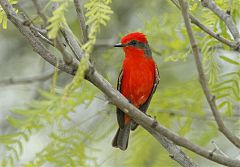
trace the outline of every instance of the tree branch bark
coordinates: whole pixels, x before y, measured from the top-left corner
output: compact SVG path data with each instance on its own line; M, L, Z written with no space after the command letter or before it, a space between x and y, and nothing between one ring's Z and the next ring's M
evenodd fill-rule
M88 40L88 28L86 24L85 23L85 18L83 12L81 8L80 1L78 0L74 0L74 3L75 7L78 17L79 21L82 34L82 39L83 43L86 43Z
M238 43L240 42L240 35L238 30L230 14L229 14L223 10L218 6L211 0L201 0L203 6L209 9L218 16L221 20L225 22L226 25L230 31L235 41Z
M186 139L177 135L161 125L155 120L147 116L138 109L128 102L128 100L116 90L112 88L111 84L104 79L94 68L90 63L89 69L85 72L85 78L93 84L105 94L108 96L112 103L118 107L132 118L139 124L143 127L157 139L169 152L172 158L181 165L185 167L197 166L190 158L175 145L176 144L184 147L206 158L221 164L229 166L240 167L240 161L225 157L215 153L212 153L192 143ZM30 30L30 28L23 24L23 23L17 16L12 7L7 0L0 0L0 3L7 15L9 19L20 31L26 38L38 54L51 64L68 73L74 75L77 69L77 63L73 62L71 65L67 65L62 62L58 63L56 57L52 54L49 51L41 42ZM77 53L79 57L84 56L79 53ZM171 142L172 140L175 144Z
M65 39L65 40L69 46L73 53L75 57L79 62L83 56L83 52L80 47L77 41L74 37L72 33L69 28L65 26L65 27L60 29L62 34Z
M233 41L231 41L222 37L218 34L214 32L203 24L202 24L200 20L195 17L191 14L189 12L189 17L191 21L191 23L195 24L195 25L208 34L217 40L228 46L233 49L237 51L240 51L240 44L237 43ZM177 0L171 0L174 5L179 9L181 10L181 8L177 2Z
M38 53L41 57L54 66L59 68L61 70L66 72L70 74L75 74L75 73L77 69L77 64L76 62L72 62L74 63L68 65L63 62L59 61L42 43L32 32L29 25L25 23L26 22L21 19L20 19L14 11L12 6L11 6L7 0L3 0L1 1L1 5L5 12L8 18L19 30L25 37L31 45L32 46L34 51Z
M240 167L240 161L229 158L223 156L204 149L192 143L185 138L181 137L159 124L152 118L148 117L137 109L137 108L130 104L127 99L124 98L118 91L114 90L110 84L92 67L90 67L86 74L86 79L90 81L92 83L98 88L106 95L108 96L112 103L118 107L132 118L139 124L146 129L149 133L154 134L162 135L166 137L177 145L182 146L190 150L195 153L200 155L208 159L223 165L230 166Z
M236 136L226 127L225 126L220 114L217 108L215 101L215 97L210 93L209 89L205 76L200 57L201 54L198 47L194 37L191 25L189 21L188 9L187 4L184 0L179 0L181 7L182 13L186 27L189 38L191 45L197 68L199 77L199 80L209 105L211 109L219 129L224 135L227 138L237 147L240 148L240 139Z

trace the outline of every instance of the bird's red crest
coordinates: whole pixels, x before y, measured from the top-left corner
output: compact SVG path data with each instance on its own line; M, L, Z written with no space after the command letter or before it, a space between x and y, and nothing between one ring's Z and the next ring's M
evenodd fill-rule
M131 33L125 36L121 39L121 43L125 44L131 41L132 40L136 40L140 42L146 43L147 41L146 36L142 33L138 32L134 32L132 33Z

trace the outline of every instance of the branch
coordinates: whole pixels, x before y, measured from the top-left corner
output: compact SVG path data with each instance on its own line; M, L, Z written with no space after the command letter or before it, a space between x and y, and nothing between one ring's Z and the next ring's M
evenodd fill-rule
M236 136L227 128L225 126L223 122L220 114L218 110L215 102L215 98L210 92L208 86L203 69L201 60L200 59L200 54L201 54L195 40L190 22L189 23L188 7L186 2L183 1L185 0L179 0L179 1L181 5L182 13L187 31L190 41L192 49L195 59L195 61L197 68L199 76L199 80L209 105L211 109L218 126L219 130L237 147L240 148L240 139Z
M40 5L38 2L38 0L32 0L33 3L36 9L38 14L42 19L45 25L46 23L47 25L48 20L47 16L42 12Z
M56 48L58 48L58 49L61 53L63 57L64 62L67 64L71 64L73 61L73 57L69 54L71 53L67 52L65 44L62 42L60 37L59 34L56 38Z
M240 35L238 30L230 14L227 13L218 6L211 0L201 0L203 6L209 9L214 13L222 20L223 20L230 31L233 37L238 44L240 41Z
M43 41L52 46L57 48L60 52L62 55L64 62L69 65L70 64L73 62L73 58L70 54L66 49L66 45L61 41L61 37L58 35L56 39L56 40L55 44L51 39L48 38L46 33L43 33L42 35L41 30L43 29L38 30L38 29L32 27L37 27L31 24L30 28L33 33L34 33L35 37L39 38ZM27 22L31 20L26 20L28 21L24 21Z
M118 91L114 90L110 84L92 67L90 67L86 74L86 79L90 81L92 83L104 93L104 94L108 96L111 101L111 103L117 106L118 107L127 114L148 131L156 138L156 135L162 135L166 137L177 145L182 146L208 159L224 165L231 166L236 166L240 167L240 161L231 159L218 154L210 154L211 152L204 149L196 145L195 145L186 139L177 135L161 125L155 120L154 119L147 116L138 109L129 103L127 99L122 96Z
M215 149L213 149L221 153L223 156L228 157L228 155L223 152L217 145L215 141L211 141L211 143L214 145Z
M7 85L7 86L11 85L24 84L28 84L36 82L41 82L45 81L49 79L53 76L54 72L50 72L50 73L43 74L30 77L16 78L11 78L0 80L0 86L4 86Z
M75 74L78 65L74 62L70 65L65 64L64 62L58 61L56 57L46 48L38 38L34 36L34 35L30 29L30 26L27 24L21 19L20 19L14 11L12 6L11 6L7 0L1 0L0 3L6 14L8 18L19 30L25 37L31 45L32 46L34 51L38 53L41 57L54 66L59 68L61 70L66 72L70 74Z
M80 5L80 1L78 0L74 0L74 3L75 7L78 17L79 21L82 34L83 43L86 43L88 40L88 28L86 24L85 23L85 19L84 14L82 10Z
M71 49L75 57L79 62L83 56L83 52L80 47L77 41L74 37L74 36L71 31L66 25L65 27L64 27L60 29L62 34L65 39L65 40Z
M182 150L177 147L175 143L174 143L170 140L164 136L160 134L157 132L152 132L152 133L149 131L155 138L156 140L160 142L163 147L171 154L168 156L178 162L181 166L186 167L198 167L198 164L194 163Z
M15 25L26 38L32 46L33 47L35 52L36 52L47 61L51 64L58 67L59 69L68 73L74 75L78 67L76 63L72 63L71 65L68 65L61 62L59 63L58 64L57 60L54 55L52 55L38 39L34 35L30 30L30 29L22 20L18 18L16 13L14 12L12 7L8 2L7 0L0 0L0 3L7 15L9 20ZM195 166L191 159L184 154L179 148L170 141L166 139L162 139L158 137L157 140L165 146L171 155L175 155L173 159L177 161L180 164L189 164L186 166ZM106 81L105 81L103 77L96 72L92 66L89 67L91 67L86 73L86 78L92 79L96 79L97 81L101 81L110 84ZM74 37L70 35L68 36L64 36L69 40L69 44L71 45L77 46L77 41L71 38L73 38ZM119 92L114 90L110 85L107 89L118 93L119 96L128 103L128 102ZM80 50L78 53L78 48L73 50L76 55L81 58L83 54ZM95 81L91 83L98 85ZM74 43L72 45L70 42L70 41ZM104 85L101 85L97 87L100 87ZM118 99L118 96L114 97ZM144 117L148 117L145 114ZM132 107L131 103L129 105ZM95 72L90 72L90 71L94 71ZM98 78L96 78L96 74ZM137 111L139 112L138 108Z
M176 144L184 147L198 154L211 160L224 165L240 167L240 161L229 158L224 157L218 154L210 154L210 152L200 147L193 144L186 139L175 134L156 122L157 121L147 116L138 109L128 102L126 98L116 90L114 90L110 84L97 72L91 64L89 68L85 74L85 78L93 84L98 88L111 99L111 102L122 110L135 120L139 124L152 134L158 141L166 147L170 154L172 158L180 164L184 166L198 166L193 163L191 159L184 154L181 150L168 140L172 140ZM7 0L0 0L0 3L7 14L10 21L14 23L15 25L20 31L28 40L36 52L46 60L50 63L55 66L57 65L57 60L44 46L32 33L29 29L29 27L24 26L18 18L16 14L13 10L11 5L9 4ZM77 63L72 63L71 65L67 65L61 62L57 67L61 70L73 75L75 74L77 67ZM168 148L170 146L175 146L172 148ZM167 137L168 139L164 138Z
M233 4L233 0L230 0L229 2L229 6L226 13L230 15L231 13L232 6Z
M222 37L218 34L214 32L203 24L202 24L200 20L193 16L193 15L189 13L189 17L191 21L191 23L195 24L198 27L211 36L217 40L228 46L233 49L237 51L240 51L240 46L239 44L232 41L228 40L223 37ZM177 2L175 1L177 0L171 0L174 5L179 9L181 10L181 8Z

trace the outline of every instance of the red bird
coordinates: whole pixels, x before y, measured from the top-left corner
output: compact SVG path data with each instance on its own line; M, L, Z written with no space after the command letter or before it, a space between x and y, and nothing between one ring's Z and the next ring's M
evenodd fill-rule
M116 47L123 47L125 54L125 58L123 62L122 69L119 76L117 88L129 101L131 103L145 113L148 107L151 100L152 96L155 91L159 81L159 77L157 67L152 57L152 54L145 35L139 32L135 32L129 34L125 36L121 39L121 43L114 45ZM137 128L138 124L131 119L131 118L118 108L117 109L117 118L119 127L115 136L112 142L112 146L119 148L122 150L126 150L127 149L130 130L134 130Z

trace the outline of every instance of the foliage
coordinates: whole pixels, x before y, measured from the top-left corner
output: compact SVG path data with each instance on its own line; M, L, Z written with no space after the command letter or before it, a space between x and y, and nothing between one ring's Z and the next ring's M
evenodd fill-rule
M35 159L25 166L41 166L48 162L56 165L57 166L64 163L68 166L85 166L86 157L85 152L85 148L82 131L70 129L66 130L63 127L64 120L69 121L73 120L69 117L69 113L75 111L77 105L91 103L95 93L92 88L85 92L86 86L82 86L85 71L88 67L88 61L89 55L96 40L97 33L100 29L100 25L105 25L109 18L108 14L113 13L108 5L112 2L108 0L100 1L96 1L90 0L86 5L87 12L86 15L88 18L87 22L91 29L89 35L89 41L83 47L85 54L80 63L73 81L62 90L57 92L53 91L49 92L41 91L42 100L34 101L29 104L28 108L22 109L15 109L13 112L16 117L9 117L8 120L13 127L17 129L17 133L10 135L0 135L1 140L9 151L9 155L3 158L2 162L2 166L8 166L8 164L14 165L17 159L19 161L19 156L23 150L22 142L27 141L29 137L45 127L57 127L58 131L49 133L50 142L42 151L38 153ZM58 31L63 24L67 24L64 16L70 1L52 0L54 2L59 3L57 8L53 11L53 16L49 18L48 34L49 38L53 39L56 38ZM56 83L56 76L53 82ZM70 156L66 156L67 153ZM92 20L93 16L95 19Z
M142 167L147 166L156 167L160 166L164 166L167 164L168 167L174 167L176 166L176 162L172 161L167 152L159 144L159 143L142 129L130 139L135 142L131 142L131 146L129 147L130 151L128 153L126 161L123 161L122 166L130 167L135 166ZM144 153L144 156L141 155ZM135 155L136 156L131 156L131 155ZM142 157L141 159L138 157Z
M225 50L225 55L229 49L229 48L224 45L213 38L204 33L200 33L202 34L197 36L201 42L199 43L204 57L203 61L204 69L205 67L205 72L208 78L209 83L212 89L212 93L216 96L216 99L218 104L218 108L228 115L230 116L233 114L233 110L236 103L239 102L238 94L239 86L239 80L238 76L240 64L235 58L231 58L229 53L227 56L223 55L223 50ZM202 7L198 1L191 1L192 12L200 18L206 26L211 28L215 32L221 36L227 39L231 39L232 38L229 33L226 26L222 20L217 17L214 13L207 9ZM231 9L231 14L232 12L233 19L240 18L239 6L240 8L240 1L235 1L231 4L225 1L218 0L214 2L224 10ZM220 68L224 68L226 70L226 66L233 71L226 72ZM195 28L195 31L199 32L199 28Z
M24 143L28 142L33 135L41 131L46 131L46 145L34 156L32 160L23 165L27 167L43 166L47 164L54 166L96 166L100 166L99 160L105 151L112 156L117 156L117 161L113 158L106 158L100 165L105 166L165 166L176 166L175 162L171 160L165 150L148 134L140 128L130 136L129 150L124 153L110 149L110 137L116 124L115 115L113 107L103 107L107 114L103 116L100 108L93 109L101 111L91 117L98 117L93 123L91 134L89 134L89 129L82 126L82 122L89 122L90 117L85 118L75 121L71 114L76 113L77 108L82 108L77 111L83 112L100 97L93 98L98 95L93 86L84 82L84 73L87 69L90 55L97 55L99 50L94 46L98 38L97 36L103 26L107 26L108 31L115 22L109 22L110 16L113 12L110 6L112 0L88 0L85 4L86 20L89 30L88 42L81 46L84 52L84 56L79 64L77 72L71 83L62 88L58 87L57 72L53 79L53 89L46 91L40 91L41 99L30 102L25 108L12 110L12 116L8 117L9 124L16 130L12 134L0 134L0 141L8 153L2 159L1 166L17 166L24 149ZM169 2L157 1L159 2L148 2L140 8L142 12L146 11L151 16L140 18L142 27L134 27L134 31L142 31L147 34L150 45L155 51L153 55L159 67L161 79L159 87L152 99L148 113L153 116L162 124L177 133L202 146L206 146L219 134L198 81L197 76L187 35L179 11ZM218 108L229 117L236 113L239 106L240 83L239 58L231 56L234 52L224 45L203 32L193 25L194 33L203 56L202 61L211 91L216 97ZM64 17L69 13L73 16L74 10L69 10L72 4L72 0L51 0L50 3L59 3L49 19L48 32L48 38L55 39L60 29L65 26L72 28L73 24ZM227 39L231 38L225 24L209 10L202 7L200 1L189 0L191 13L215 32ZM94 61L112 83L116 85L116 75L119 71L120 65L119 60L123 52L104 48L104 53L100 57L92 56ZM135 14L132 19L123 14L137 4L123 6L124 11L121 16L130 20L124 20L124 24L128 22L140 22ZM235 20L239 17L240 0L233 2L232 9L232 14ZM0 22L5 29L7 22L5 13L0 9ZM215 2L226 11L230 5L225 1L217 0ZM151 15L152 7L160 8L159 13ZM103 141L108 147L96 145ZM105 37L106 32L102 31L100 35ZM181 65L187 68L182 72ZM12 0L12 5L17 2ZM157 56L159 51L161 56Z
M86 154L84 139L85 133L84 135L82 131L76 129L74 132L72 129L58 129L56 133L52 132L49 136L51 140L48 144L43 150L36 154L37 155L33 161L25 165L26 166L42 166L47 163L50 164L54 164L54 166L62 166L62 164L65 164L65 166L86 166L86 162L89 158Z
M68 133L63 133L63 120L70 121L73 119L69 115L70 112L74 112L76 107L81 104L88 106L91 102L94 96L95 92L93 89L89 89L89 91L84 91L89 85L84 84L80 89L71 92L71 96L66 97L61 95L62 93L60 92L56 94L50 93L51 92L41 91L40 93L43 99L40 101L34 101L29 104L28 108L24 109L16 109L12 111L16 117L9 117L8 120L11 125L19 131L15 134L7 135L1 135L0 138L1 142L6 145L6 148L8 148L10 154L5 157L2 162L2 166L8 166L6 164L14 164L13 158L14 159L18 160L19 155L23 152L22 143L28 140L30 136L39 131L45 127L58 127L57 135L50 133L49 136L52 140L53 144L62 146L67 148L68 144L64 145L63 136L59 135L61 134L69 138L64 142L71 141L72 143L76 142L77 138L81 138L82 133L76 131L72 131L69 129ZM49 159L46 159L47 155L54 151L54 147L51 145L47 145L44 150L42 154L42 158L41 162L42 164L44 159L53 162L57 161L56 157L49 157ZM73 151L79 151L80 146L76 148L68 148L69 152ZM77 134L80 137L76 137ZM59 143L61 140L63 143ZM81 94L81 96L78 95ZM81 147L83 149L85 148ZM71 161L71 159L68 160ZM46 163L46 161L43 162Z
M156 16L152 18L149 20L144 20L144 27L142 31L146 33L150 41L151 46L155 49L157 48L158 52L159 50L162 56L163 54L166 62L170 61L174 61L175 62L181 60L186 61L186 59L190 52L190 49L187 44L187 40L183 40L182 32L184 28L181 24L177 25L177 26L171 23L175 21L182 18L180 16L178 17L172 17L177 15L173 12L169 12L171 13L166 13L161 16L162 18L160 19ZM158 39L155 37L158 36L162 38ZM162 44L159 47L158 43ZM164 28L161 27L164 25Z
M2 23L2 28L5 29L7 29L7 21L8 21L6 13L4 11L0 5L0 26ZM17 4L17 0L9 0L9 3L13 5ZM14 8L15 12L19 11L16 9L15 9Z
M110 17L109 15L113 13L113 12L109 6L109 4L113 1L109 0L90 0L86 5L85 3L85 7L87 11L86 14L87 20L86 24L90 26L91 26L91 28L88 36L89 38L88 42L83 46L83 49L88 53L90 53L94 44L95 44L96 40L96 33L100 31L100 26L102 25L106 26L107 22L108 20L109 22Z
M48 33L48 37L51 39L55 39L59 30L62 25L62 24L66 24L65 15L66 10L67 12L67 8L70 2L70 0L51 0L51 2L55 2L55 5L58 6L53 12L52 14L53 14L48 20L49 24L50 23L47 28L49 30Z

